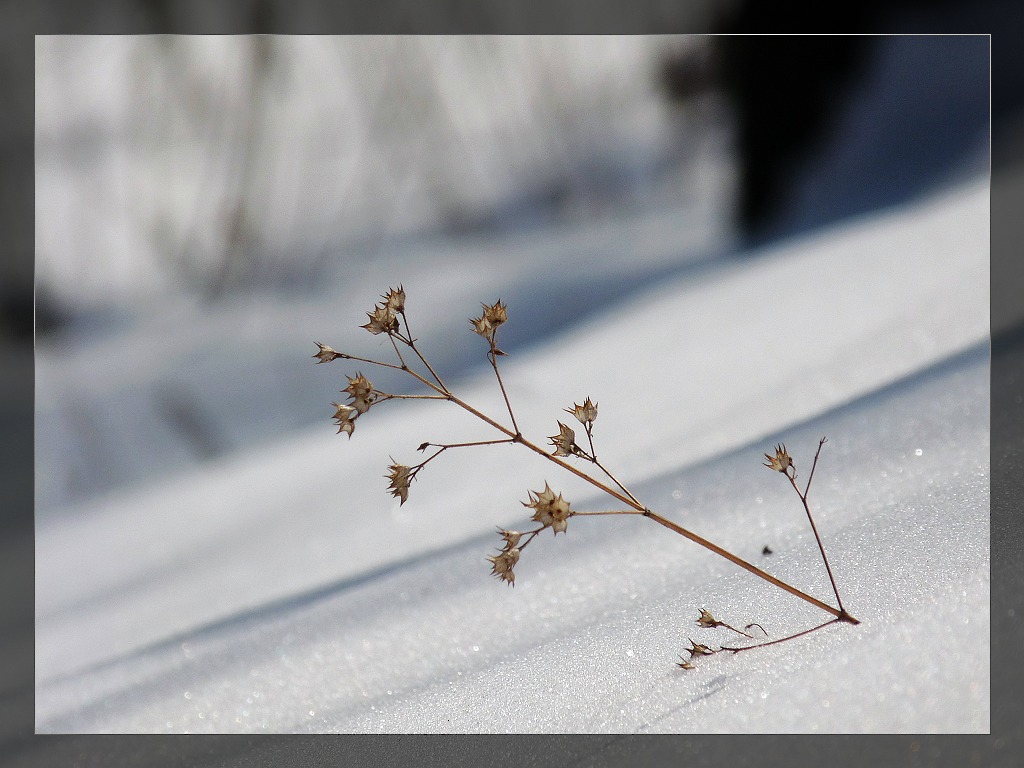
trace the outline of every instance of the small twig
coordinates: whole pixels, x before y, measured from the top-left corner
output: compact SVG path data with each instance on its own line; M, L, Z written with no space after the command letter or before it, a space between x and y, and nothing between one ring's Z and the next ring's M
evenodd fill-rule
M492 338L491 343L491 348L487 354L489 362L490 362L494 372L508 412L512 423L513 430L517 435L521 434L516 422L512 407L504 385L498 369L497 360L496 347Z
M521 444L541 456L580 478L627 505L633 507L641 512L645 511L644 506L635 500L621 494L600 481L550 453L526 438L520 433L516 433L487 416L452 393L449 399L455 404L464 409L491 426L512 438L516 442Z
M807 498L810 486L822 447L828 438L823 436L819 443L805 489L802 493L797 486L795 468L792 473L785 472L792 486L800 498L818 546L839 606L840 614L845 614L845 612L834 577L821 539L809 508Z
M425 366L441 388L445 394L450 392L442 380L416 346L415 339L412 334L404 308L399 313L405 325L407 336L406 343L413 351Z
M526 532L523 535L527 538L518 545L521 552L543 529L543 527L540 528Z
M738 629L727 623L716 618L705 608L701 608L699 617L696 622L697 625L706 628L713 628L722 627L730 630L733 632L752 639L755 639L746 632ZM748 625L745 629L749 629L752 625Z
M810 634L832 624L842 622L842 618L837 617L812 628L798 632L789 636L742 647L722 646L720 650L735 654L740 652L757 648L761 648L795 639L796 638Z
M393 333L388 335L388 337L400 362L403 369L408 370L408 367L395 341L396 336L406 343L408 343L407 339L402 339L401 334Z
M643 515L644 512L632 509L627 509L625 510L590 511L571 510L570 516L587 516L610 515Z
M421 445L416 449L421 451L429 447L437 447L443 450L455 448L503 444L515 443L513 438L495 440L467 442L459 443L441 444L426 442ZM439 398L442 399L449 399L447 398Z
M593 427L593 421L583 421L585 428L590 449L589 453L575 442L574 431L559 421L560 435L548 439L556 446L555 455L572 455L590 462L600 469L621 491L633 501L638 509L642 510L643 506L636 496L629 491L621 481L597 459L592 433ZM575 409L564 409L568 412L575 414ZM591 408L596 412L596 407L590 404ZM586 406L579 406L580 410ZM586 402L589 404L589 397Z
M846 612L825 603L760 569L725 549L650 510L645 510L645 515L654 521L717 554L760 578L821 609L839 618ZM856 624L860 622L848 615L845 621Z
M752 635L748 634L746 631L740 630L724 622L721 622L721 626L745 637L752 639L754 639Z
M412 369L406 366L387 366L397 368L404 371L411 376L440 395L439 399L451 400L453 396L448 392L442 389L437 385L424 377Z
M357 361L392 369L414 373L404 365L398 365L394 364L342 353L337 353L337 358L340 359Z
M621 490L633 501L638 505L642 506L635 496L602 464L594 456L592 459L593 463L607 475L617 487Z
M380 397L378 398L378 402L383 402L389 400L398 400L402 399L409 400L448 400L449 398L444 395L411 395L393 394L380 392Z
M425 465L442 454L447 450L457 448L491 445L511 443L515 441L508 439L501 440L479 441L472 442L445 444L439 444L427 442L420 445L416 450L423 451L430 447L435 447L439 449L425 460L411 469L410 475L410 479L413 479ZM437 396L423 396L429 399L438 399ZM446 397L441 397L439 399L449 399Z
M812 464L812 468L809 474L807 483L804 491L801 495L802 499L806 499L809 492L809 490L823 445L827 441L827 437L824 436L819 442ZM795 481L795 472L793 478Z
M590 457L596 465L598 462L592 436L593 423L588 421L585 425L585 429L590 449ZM607 469L603 471L607 473Z
M419 472L429 463L435 459L443 453L445 449L441 448L423 461L411 468L409 476L413 480Z

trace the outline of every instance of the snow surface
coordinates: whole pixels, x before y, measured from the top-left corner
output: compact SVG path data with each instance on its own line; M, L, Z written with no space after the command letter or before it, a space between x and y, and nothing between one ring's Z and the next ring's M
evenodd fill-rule
M572 280L583 267L577 259L547 263L545 273L566 293L522 289L524 277L512 264L484 276L459 257L427 268L399 263L371 289L360 278L347 288L348 314L315 318L321 329L294 358L323 387L324 424L297 436L39 517L37 525L36 721L39 732L988 732L989 723L988 185L981 178L905 208L854 221L756 254L666 274L599 308L573 305ZM601 405L595 440L603 460L652 508L828 602L830 587L798 500L783 479L761 466L762 454L783 440L805 474L820 436L828 435L810 498L845 604L861 625L836 625L792 642L733 656L720 654L685 672L672 665L691 639L711 644L727 639L693 623L701 606L736 626L758 621L775 637L816 625L826 615L657 525L635 518L573 518L566 536L543 536L524 553L513 590L487 576L497 526L524 526L526 491L550 482L580 509L606 508L594 490L530 453L509 445L444 456L424 470L402 508L385 493L388 458L412 464L418 443L493 438L481 424L442 402L389 403L362 417L352 440L332 433L328 404L355 366L312 364L313 340L367 356L387 354L384 342L355 328L381 291L404 281L411 321L427 352L451 362L454 348L484 348L464 322L485 301L507 298L510 326L564 310L586 318L503 360L504 378L523 431L543 443L564 408L588 395ZM492 377L477 367L454 385L468 401L497 416L503 409Z

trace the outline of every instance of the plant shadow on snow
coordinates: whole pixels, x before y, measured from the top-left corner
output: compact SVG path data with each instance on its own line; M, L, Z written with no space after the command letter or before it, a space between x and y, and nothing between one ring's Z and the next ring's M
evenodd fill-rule
M656 728L658 724L673 717L679 712L692 708L695 704L712 698L726 691L733 676L724 674L719 674L706 681L698 692L682 701L679 705L666 711L660 716L649 721L639 732L649 731Z

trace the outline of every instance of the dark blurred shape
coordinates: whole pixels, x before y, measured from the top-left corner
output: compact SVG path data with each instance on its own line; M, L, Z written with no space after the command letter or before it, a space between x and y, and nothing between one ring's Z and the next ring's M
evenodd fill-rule
M721 69L721 83L735 105L737 125L737 148L741 163L741 181L739 193L739 220L745 232L756 238L778 212L800 163L824 142L833 129L837 115L857 74L861 72L874 38L855 36L827 37L781 36L725 36L717 39ZM744 11L753 18L739 18L736 32L751 24L763 28L765 4L748 3Z
M682 103L698 97L716 88L720 75L718 70L720 65L717 47L712 45L692 46L675 45L668 48L663 54L658 73L658 84L668 100L674 103Z
M9 286L5 286L0 296L0 325L2 332L19 341L31 343L33 335L33 298L30 286L26 284L16 284ZM42 321L41 331L45 332L51 325L51 321L56 321L56 316L48 312L48 307L44 307L41 317L37 314L36 323Z
M819 147L833 130L837 114L846 101L849 87L863 71L873 38L856 36L744 35L777 21L778 7L745 2L721 22L723 35L713 38L711 46L682 47L666 52L659 74L659 83L669 102L684 103L714 90L724 91L733 110L735 124L735 148L739 160L738 223L745 234L755 238L778 213L803 161ZM793 3L782 6L782 22L794 23L794 11L804 4Z
M862 2L842 7L843 32L871 29L871 35L818 35L834 26L835 9L806 0L772 4L743 0L719 14L711 54L688 48L666 58L660 73L661 85L668 99L682 103L716 87L725 93L734 113L739 174L737 224L750 246L906 200L948 179L978 147L989 122L987 33L1002 27L1015 16L1024 27L1024 5L1006 0L906 0ZM992 45L992 68L1007 82L1001 99L992 98L992 121L1020 108L1024 68L1020 47L996 36ZM851 104L859 98L861 113L851 113ZM793 35L802 29L816 34Z

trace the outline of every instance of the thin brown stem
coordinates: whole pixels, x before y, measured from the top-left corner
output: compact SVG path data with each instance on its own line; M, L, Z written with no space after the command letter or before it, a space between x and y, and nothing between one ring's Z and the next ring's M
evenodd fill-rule
M396 336L404 342L408 344L408 341L404 339L398 334L389 332L388 337L401 364L402 368L407 370L408 367L401 353L395 340Z
M452 401L461 407L528 448L591 484L660 524L715 553L764 580L849 623L856 624L860 621L846 613L844 609L837 609L811 596L773 576L704 538L646 508L635 500L621 494L600 481L583 472L519 435L515 434L452 394Z
M613 482L621 490L632 500L638 505L640 505L640 503L632 493L602 464L596 459L596 456L592 456L591 459L595 465L603 471Z
M542 527L535 530L531 531L525 533L524 536L526 536L525 540L521 542L518 546L520 552L544 529Z
M644 512L632 509L625 510L590 511L581 511L573 510L570 514L571 516L582 515L592 516L603 515L643 515Z
M625 504L636 509L642 513L645 509L641 504L621 494L597 479L585 473L550 453L523 437L521 433L514 432L467 403L456 395L449 393L447 399L499 431L536 453L582 479ZM417 376L422 381L430 386L430 383ZM415 372L410 370L409 373L415 376Z
M681 526L647 509L644 513L654 521L717 554L760 578L821 609L843 620L853 624L860 622L848 614L842 609L835 608L809 595L749 563L741 558Z
M387 400L397 399L414 400L448 400L447 395L409 395L393 394L380 392L381 398L380 396L379 402L383 402Z
M826 442L826 438L822 438L817 449L809 478L805 490L801 493L796 483L795 474L791 475L787 472L786 476L800 498L808 519L835 594L841 615L845 612L831 568L821 539L810 511L807 496L822 446Z
M488 357L494 371L512 422L512 431L453 394L445 386L414 347L410 333L409 340L402 340L413 348L436 380L436 384L408 367L402 360L402 366L342 354L338 356L345 358L405 371L436 393L440 397L420 396L421 399L447 399L507 436L508 440L487 441L446 445L428 444L440 447L438 451L418 466L417 471L449 447L517 442L621 502L632 509L595 512L578 512L573 514L640 514L726 559L756 576L836 617L833 621L842 621L858 625L858 620L846 612L842 605L833 578L832 583L840 608L835 608L777 578L693 532L655 513L639 502L596 458L589 428L587 432L592 454L586 457L607 475L619 490L584 472L523 437L519 429L496 362L497 349L492 338ZM793 476L786 473L803 503L823 556L824 551L806 501L806 492L801 494ZM531 533L520 549L535 537L539 530ZM831 571L826 557L825 562L831 579Z
M442 380L416 346L405 312L403 309L400 313L406 328L407 337L406 342L425 366L441 388L446 393L450 392Z
M508 412L510 417L515 434L520 434L512 408L498 368L495 342L491 338L490 343L491 347L487 355L495 374Z
M585 426L586 433L588 438L588 442L590 447L590 456L595 463L597 463L596 451L594 445L592 437L592 423L588 422Z
M418 448L421 450L427 447L437 447L443 449L492 445L503 444L507 444L515 442L513 438L505 439L485 441L480 441L446 444L424 443ZM438 398L441 399L448 399L446 398Z
M820 441L813 460L812 466L805 489L802 496L805 500L809 492L809 490L823 445L827 441L827 437L823 437Z
M637 505L638 509L644 508L639 500L596 458L596 453L594 452L592 440L590 440L591 453L589 453L574 443L572 447L573 451L572 455L590 462L596 466L625 494ZM588 430L588 438L590 437Z
M343 353L338 353L338 359L352 360L387 368L398 370L403 370L412 373L405 365L398 365L356 356Z
M443 453L445 449L443 448L437 451L412 469L410 475L410 479L414 479L425 466Z
M760 648L788 641L803 636L807 635L835 623L848 620L841 617L837 617L812 628L781 638L776 639L747 646L738 647L722 646L720 650L735 654L744 651Z
M454 396L449 392L443 390L437 385L421 375L407 366L402 367L393 365L388 367L397 368L404 371L411 376L419 381L432 390L440 395L440 399L453 400Z
M742 630L740 630L724 622L719 622L719 626L726 628L736 633L744 636L751 639L754 639L753 636Z
M415 468L412 475L414 477L428 463L449 449L456 448L491 445L513 443L513 439L504 439L502 440L480 441L460 443L446 444L423 443L417 449L421 451L429 447L435 447L439 449ZM440 399L448 399L446 396Z
M812 516L805 496L801 496L801 500L821 554L841 612L844 611L843 606L829 561L825 552L822 541L818 532Z
M396 352L401 362L400 365L361 357L344 353L337 353L339 359L353 360L386 368L403 371L440 395L440 399L451 399L451 393L445 389L440 388L438 385L430 381L406 365L396 347ZM392 338L392 343L394 346L394 341Z

